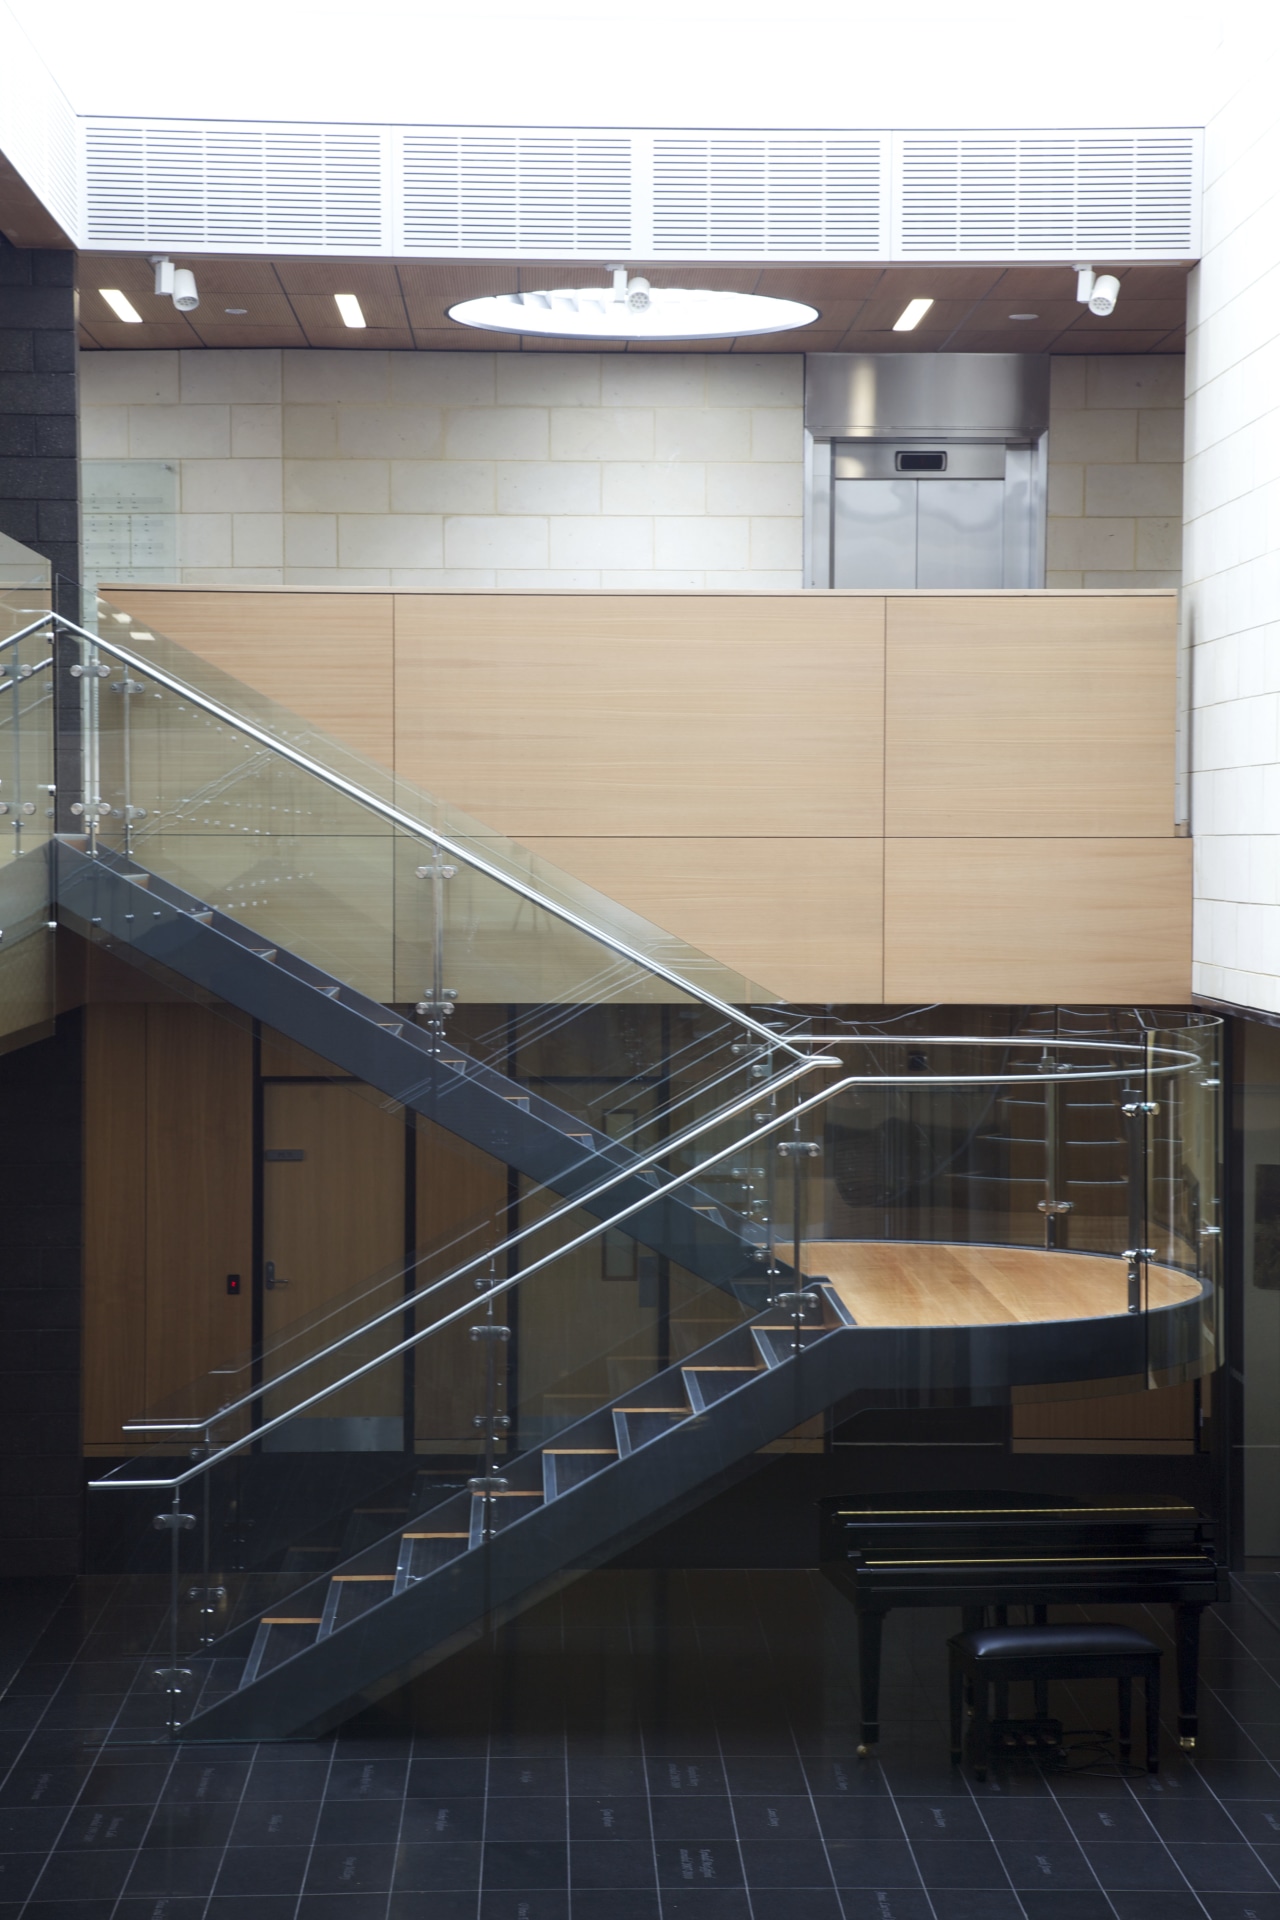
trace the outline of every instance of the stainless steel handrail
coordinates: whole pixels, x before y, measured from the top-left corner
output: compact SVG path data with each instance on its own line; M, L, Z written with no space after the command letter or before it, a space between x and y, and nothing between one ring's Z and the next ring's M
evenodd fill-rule
M758 1083L747 1094L617 1171L594 1187L568 1201L417 1292L399 1296L393 1305L283 1372L257 1385L240 1399L221 1407L206 1419L174 1420L147 1420L144 1416L121 1424L125 1433L163 1433L202 1432L206 1431L388 1321L399 1318L440 1289L467 1277L477 1268L499 1258L526 1239L545 1230L559 1220L586 1207L623 1181L642 1174L726 1121L818 1068L839 1066L840 1062L814 1055L768 1082ZM693 1170L693 1178L711 1161L706 1161Z
M63 616L51 613L43 623L73 634L187 700L221 722L287 760L402 831L429 841L435 848L493 880L525 900L714 1010L776 1049L803 1058L781 1034L625 942L539 891L390 803L381 800L342 775L193 688L165 670L109 640L93 634Z
M841 1064L818 1056L757 1087L737 1101L668 1141L584 1194L568 1202L424 1288L420 1294L399 1297L392 1306L202 1420L134 1420L121 1424L126 1433L203 1433L390 1320L402 1317L405 1311L567 1215L580 1209L629 1177L641 1173L770 1094L794 1083L812 1069ZM832 1098L836 1092L854 1086L901 1087L914 1091L942 1087L1081 1085L1129 1079L1131 1068L1107 1067L1092 1070L968 1075L949 1074L849 1075L813 1099L820 1101ZM1169 1064L1153 1069L1154 1074L1168 1076L1189 1072L1202 1064L1195 1055L1175 1048L1152 1049L1169 1056ZM753 1135L702 1161L675 1185L699 1178L728 1153L739 1151L758 1136ZM1086 1048L1113 1050L1110 1040L1073 1043ZM801 1107L795 1107L775 1124L784 1124ZM654 1188L651 1198L657 1200L666 1189Z
M525 1267L517 1274L496 1282L426 1328L421 1328L331 1384L325 1385L246 1435L205 1456L179 1474L164 1478L106 1478L88 1483L96 1490L177 1490L211 1471L214 1467L386 1364L450 1325L475 1314L491 1302L522 1285L540 1271L595 1240L608 1231L696 1179L706 1169L776 1133L859 1080L849 1078L814 1095L707 1157L698 1167L672 1177L669 1181Z
M498 1281L437 1321L388 1348L338 1380L321 1387L289 1409L174 1476L163 1478L109 1478L89 1483L98 1490L176 1490L400 1355L407 1353L438 1331L468 1316L521 1285L532 1276L684 1186L704 1176L709 1168L756 1145L850 1089L869 1086L953 1086L1017 1084L1044 1085L1059 1081L1076 1084L1129 1077L1126 1069L1109 1068L1077 1072L1024 1075L848 1075L707 1157L695 1166L535 1261L514 1276ZM1201 1063L1189 1053L1180 1067L1168 1071L1190 1071ZM403 1300L394 1312L404 1313Z

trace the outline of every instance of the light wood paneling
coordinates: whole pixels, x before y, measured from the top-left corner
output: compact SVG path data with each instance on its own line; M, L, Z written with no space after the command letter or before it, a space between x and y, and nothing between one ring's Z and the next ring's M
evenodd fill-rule
M770 994L800 1002L877 1002L883 998L882 922L881 915L883 842L879 839L782 838L533 838L531 848L614 899L766 988Z
M885 850L885 999L891 1003L926 1001L1023 1004L1040 1001L1095 1004L1185 1001L1190 995L1191 842L1184 839L937 839L887 840Z
M421 1259L417 1283L419 1289L506 1236L507 1168L428 1120L419 1119L417 1137L417 1243ZM470 1339L468 1322L462 1320L421 1342L417 1348L415 1384L415 1440L419 1451L465 1454L479 1450L473 1416L483 1408L484 1355L480 1344ZM420 1327L456 1308L476 1289L466 1281L433 1295L433 1302L419 1311Z
M545 835L876 835L882 827L883 600L825 595L645 595L396 595L396 771L521 842Z
M1011 1430L1011 1450L1015 1453L1131 1453L1190 1454L1196 1450L1196 1393L1193 1381L1139 1393L1088 1393L1089 1383L1081 1383L1079 1399L1040 1401L1015 1394Z
M370 594L239 590L231 592L107 585L103 592L145 623L386 768L392 762L392 600L389 594Z
M177 1004L147 1007L145 1137L146 1175L146 1264L147 1404L156 1404L249 1346L252 1195L252 1036L198 1006ZM240 1296L228 1296L225 1277L232 1271L243 1276Z
M886 603L886 832L891 836L1168 836L1173 824L1176 595L1144 596L893 596Z
M90 1005L85 1009L84 1096L83 1436L86 1447L121 1449L121 1423L141 1411L146 1395L145 1303L146 1299L146 1007L142 1005Z

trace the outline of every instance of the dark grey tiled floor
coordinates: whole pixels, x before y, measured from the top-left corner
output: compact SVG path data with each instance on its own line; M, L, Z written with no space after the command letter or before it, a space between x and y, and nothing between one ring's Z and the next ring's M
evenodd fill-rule
M980 1786L949 1766L944 1718L944 1614L892 1615L886 1647L885 1741L877 1761L857 1760L850 1614L816 1575L593 1574L325 1742L199 1749L149 1744L156 1703L137 1683L156 1620L143 1594L126 1584L51 1590L49 1621L0 1703L0 1920L489 1920L1280 1920L1280 1629L1243 1599L1208 1619L1204 1644L1202 1749L1190 1765L1168 1739L1160 1777L1121 1776L1102 1748L1081 1746L1070 1774L1002 1773ZM1073 1727L1106 1729L1115 1705L1108 1689L1062 1691L1054 1702ZM1164 1638L1163 1617L1128 1615Z

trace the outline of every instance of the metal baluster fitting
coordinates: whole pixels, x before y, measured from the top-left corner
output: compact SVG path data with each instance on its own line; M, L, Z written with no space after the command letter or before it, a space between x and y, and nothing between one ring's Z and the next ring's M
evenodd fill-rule
M482 1538L487 1541L495 1534L493 1503L496 1497L507 1490L509 1482L496 1472L496 1446L498 1437L510 1429L510 1417L497 1410L497 1353L511 1338L511 1328L497 1322L492 1295L486 1303L486 1319L470 1328L471 1340L485 1344L485 1411L474 1417L474 1425L482 1430L484 1445L484 1474L468 1480L468 1490L483 1500ZM493 1286L492 1273L488 1279L476 1281L478 1286Z
M172 1732L182 1725L180 1709L182 1694L192 1681L192 1670L179 1666L178 1643L178 1616L179 1534L196 1528L196 1515L180 1511L178 1493L175 1488L172 1508L153 1517L154 1530L170 1533L171 1543L171 1562L169 1636L169 1665L153 1670L154 1679L166 1696L166 1725Z
M806 1182L803 1178L803 1162L822 1156L822 1142L798 1138L799 1119L796 1120L796 1137L776 1143L779 1157L791 1161L793 1192L793 1277L791 1289L776 1294L776 1303L792 1314L793 1350L798 1353L802 1347L803 1316L817 1296L804 1285L802 1263Z

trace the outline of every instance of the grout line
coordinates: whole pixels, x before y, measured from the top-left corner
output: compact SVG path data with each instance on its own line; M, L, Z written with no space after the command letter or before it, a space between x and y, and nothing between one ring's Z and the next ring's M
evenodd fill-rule
M848 1920L843 1893L836 1881L827 1835L818 1816L813 1789L790 1715L788 1715L788 1728L816 1829L821 1843L825 1860L842 1920ZM766 1624L755 1600L755 1572L747 1570L748 1591L752 1598L762 1635L768 1646L769 1642ZM807 1571L806 1586L812 1592L812 1582L818 1575Z
M207 1895L203 1912L207 1915L217 1884L218 1879L227 1861L227 1857L231 1850L231 1836L240 1812L245 1803L250 1778L260 1750L259 1744L255 1743L245 1774L241 1790L228 1831L227 1839L221 1850L221 1856ZM317 1808L317 1827L319 1817Z
M324 1782L318 1800L315 1826L308 1848L294 1911L296 1920L301 1909L314 1852L333 1767L338 1750L337 1742L335 1738L330 1745L329 1756L325 1766Z

